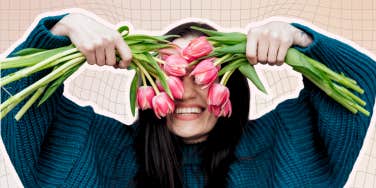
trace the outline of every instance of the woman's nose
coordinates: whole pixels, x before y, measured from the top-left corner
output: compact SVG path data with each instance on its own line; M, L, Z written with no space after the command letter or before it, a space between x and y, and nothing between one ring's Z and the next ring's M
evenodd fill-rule
M196 96L196 88L197 86L194 81L194 77L188 76L184 76L183 78L184 92L182 100L185 100L193 98Z

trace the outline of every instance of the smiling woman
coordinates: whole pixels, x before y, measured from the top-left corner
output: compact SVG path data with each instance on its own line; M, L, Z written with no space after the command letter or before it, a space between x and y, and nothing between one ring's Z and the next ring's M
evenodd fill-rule
M203 88L194 82L194 77L188 75L193 70L189 68L187 76L183 76L184 92L183 97L175 102L175 112L167 116L166 119L157 119L151 111L139 111L139 131L136 138L136 157L140 166L136 179L138 187L179 187L183 186L183 173L181 169L183 158L190 155L191 150L182 149L191 147L185 144L194 144L201 143L195 149L197 153L202 159L202 173L208 178L207 187L222 187L226 185L227 177L230 165L236 159L235 154L235 148L241 137L242 131L248 120L250 95L247 80L240 72L236 72L230 79L227 85L231 93L230 100L234 109L231 118L222 117L218 118L210 111L207 104L208 93L209 87ZM206 28L211 28L210 26L200 23L186 23L175 28L168 32L168 34L178 34L182 37L172 41L183 49L191 40L203 34L189 28L192 26L198 26Z
M95 113L92 108L79 106L62 95L62 86L40 107L32 106L18 122L13 119L19 107L17 107L1 120L1 134L8 153L17 172L25 187L226 187L343 187L358 156L371 118L360 114L353 114L334 101L307 79L303 78L304 86L298 98L287 100L278 105L275 109L256 120L248 120L250 93L247 80L242 74L236 71L227 82L232 109L228 108L226 114L218 118L215 111L210 110L211 93L221 91L226 99L228 93L221 88L210 89L197 84L197 74L191 69L187 69L181 80L170 80L183 83L184 92L177 93L179 99L167 103L177 107L169 114L165 112L173 108L163 109L156 113L149 109L139 112L139 119L132 126L127 126L111 118ZM364 89L364 95L360 96L367 104L364 108L372 113L376 92L376 64L374 60L346 44L323 35L303 25L280 22L271 22L250 30L247 37L247 56L252 65L258 62L274 65L283 63L287 49L292 47L325 64L333 70L351 77ZM131 61L129 48L123 40L119 40L117 32L84 15L76 14L44 17L26 39L8 56L14 56L17 51L27 48L55 48L74 43L87 58L89 64L106 65L123 68ZM188 23L180 25L166 34L180 34L182 37L172 42L183 47L192 39L199 39L204 33L190 30L190 26L211 27L201 23ZM40 72L5 86L8 91L15 93L44 76L45 72ZM163 99L148 103L141 98L140 107L149 107L153 105L164 107ZM119 52L123 60L117 66L114 57L115 50ZM14 69L1 70L1 75L11 74ZM182 56L189 62L193 54ZM1 98L4 102L8 96L2 94ZM207 83L219 82L208 79Z

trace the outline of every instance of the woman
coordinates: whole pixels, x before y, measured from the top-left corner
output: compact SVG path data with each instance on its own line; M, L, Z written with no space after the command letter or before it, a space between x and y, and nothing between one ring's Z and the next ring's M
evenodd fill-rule
M2 121L2 138L11 159L25 187L206 187L319 187L323 186L340 187L344 185L360 150L370 121L370 117L352 114L332 100L310 82L304 78L304 87L298 98L285 101L272 111L256 120L248 121L249 93L246 79L236 72L228 84L230 89L233 114L230 118L215 118L207 109L206 102L207 90L203 90L193 82L192 78L187 76L183 80L185 92L182 100L175 101L178 110L160 121L151 111L139 111L139 119L134 125L125 126L113 119L94 113L91 107L81 107L62 96L62 87L52 98L39 108L32 107L18 123L12 118L20 107L13 110ZM251 30L248 35L247 56L252 63L282 64L288 48L293 45L303 53L324 63L337 72L342 72L356 80L366 93L361 98L367 102L366 109L371 112L375 99L376 63L368 57L345 44L316 32L302 25L279 22L273 22ZM129 65L131 54L126 44L119 39L119 34L92 19L80 14L70 14L42 19L26 40L11 53L28 47L41 48L54 48L74 43L87 58L89 64L108 65L125 68ZM175 40L178 45L184 45L192 38L203 34L190 32L186 24L169 31L169 34L180 34L184 36ZM41 77L43 72L6 87L13 94ZM116 49L123 60L117 64L114 57ZM2 70L3 76L13 71ZM2 94L2 101L7 97Z

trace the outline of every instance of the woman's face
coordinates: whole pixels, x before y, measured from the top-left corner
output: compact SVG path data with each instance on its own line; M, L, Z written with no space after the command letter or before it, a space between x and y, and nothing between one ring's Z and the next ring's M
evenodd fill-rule
M208 93L208 88L204 89L200 89L202 87L194 83L194 78L188 76L191 70L188 70L187 76L183 77L184 92L182 100L175 100L175 112L171 114L167 115L167 125L169 130L176 135L182 138L187 143L195 143L200 142L206 140L208 133L212 130L216 123L218 118L208 111L207 101L206 101ZM189 43L189 41L197 36L188 36L190 35L174 40L173 42L183 48Z

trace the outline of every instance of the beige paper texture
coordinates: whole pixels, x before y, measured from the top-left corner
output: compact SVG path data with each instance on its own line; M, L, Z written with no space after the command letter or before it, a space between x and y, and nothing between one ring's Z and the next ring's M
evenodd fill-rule
M267 1L263 0L136 0L67 0L63 1L51 0L0 0L0 53L5 52L12 45L21 38L37 16L42 13L49 11L56 11L69 8L82 8L94 13L103 19L113 24L123 21L131 22L136 30L155 31L160 31L170 24L189 17L207 19L225 28L243 28L249 23L263 20L273 16L284 16L301 19L318 27L346 39L375 54L376 50L376 2L372 0L274 0ZM109 69L87 68L66 84L66 94L82 103L93 105L98 113L112 116L124 122L133 121L126 107L128 102L126 97L118 96L128 96L127 89L131 73L124 71L114 71ZM258 66L258 71L266 82L269 90L269 96L262 95L257 92L252 92L252 109L251 118L259 117L273 107L286 98L296 96L301 87L301 77L286 66L271 69ZM376 143L374 127L375 120L368 132L364 145L346 187L376 187ZM21 185L1 142L0 143L0 188L17 187Z

